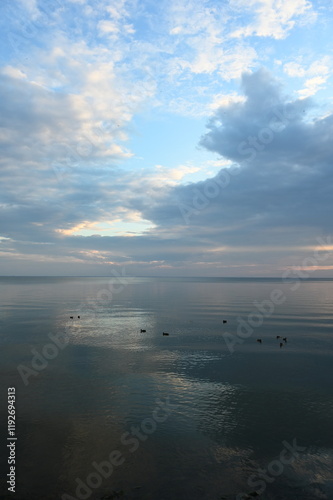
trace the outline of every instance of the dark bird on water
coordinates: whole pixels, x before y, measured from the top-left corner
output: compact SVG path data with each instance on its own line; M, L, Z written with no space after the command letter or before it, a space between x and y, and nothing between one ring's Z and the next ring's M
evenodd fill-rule
M287 342L287 337L284 337L283 340L285 342Z
M280 342L280 348L284 345L282 344L284 343Z
M70 319L73 319L73 316L70 316Z
M78 319L80 319L80 316L78 316Z
M169 336L169 333L165 332L163 332L163 336Z
M281 336L277 335L276 338L277 339L281 338Z
M262 339L257 339L257 342L262 343Z
M140 329L140 333L144 333L147 331L144 329Z
M227 322L227 320L223 320L223 324L226 324Z

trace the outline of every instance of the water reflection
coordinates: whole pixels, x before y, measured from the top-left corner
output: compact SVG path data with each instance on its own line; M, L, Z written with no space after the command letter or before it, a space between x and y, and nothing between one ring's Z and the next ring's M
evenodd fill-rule
M49 280L0 281L2 392L14 384L18 392L18 412L20 492L30 492L34 499L59 499L64 492L75 496L75 478L85 479L92 471L92 463L106 460L111 451L120 449L126 461L102 482L94 498L99 498L117 489L123 489L128 498L157 499L234 498L240 491L250 492L248 478L280 455L283 441L296 441L307 450L267 487L264 498L331 498L333 434L331 425L333 414L332 363L332 312L329 308L333 282L310 282L293 294L289 286L274 282L227 281L134 279L108 303L101 304L86 313L82 304L96 304L98 292L108 286L108 279ZM253 309L253 301L263 301L275 287L282 287L287 299L259 328L262 345L256 343L257 332L230 353L223 339L224 331L236 332L238 317L246 317ZM70 343L24 386L16 368L19 363L31 366L32 347L41 352L50 332L64 332L67 328ZM171 402L173 408L166 420L157 424L154 432L146 435L135 452L121 442L122 436L152 417L157 400ZM280 350L275 337L282 333L288 336L288 344ZM81 319L68 319L81 306ZM1 457L1 464L6 470L6 457ZM169 337L162 337L163 330L171 333ZM1 431L5 436L6 430L3 423Z

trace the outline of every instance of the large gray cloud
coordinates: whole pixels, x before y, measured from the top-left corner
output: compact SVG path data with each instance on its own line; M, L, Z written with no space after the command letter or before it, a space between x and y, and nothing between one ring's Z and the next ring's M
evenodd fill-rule
M291 101L283 96L281 88L268 72L261 70L243 76L242 85L246 98L244 102L221 107L208 123L208 132L201 138L200 145L235 162L235 167L221 171L214 179L175 188L172 194L173 204L168 197L156 208L145 207L145 215L155 221L161 221L165 224L175 224L181 220L179 203L189 208L189 225L227 230L230 224L241 224L245 233L250 233L257 227L275 230L279 228L308 227L316 231L331 230L331 201L333 144L331 140L333 133L333 114L313 121L308 118L308 113L315 105L308 99ZM239 234L231 230L232 239L239 242ZM195 214L194 209L201 204L203 208ZM263 242L266 238L261 234L259 241ZM214 195L214 183L217 187ZM254 237L259 237L257 232Z
M282 88L265 69L255 73L244 75L241 81L246 100L219 108L208 124L208 132L201 138L200 145L235 162L231 169L224 169L213 179L174 188L159 204L152 206L148 201L142 210L145 217L155 222L163 234L168 229L182 235L184 241L193 243L193 253L201 244L208 249L224 245L233 247L233 253L247 249L250 256L251 247L271 247L264 259L272 262L281 260L284 264L301 262L302 248L316 245L318 236L333 234L332 214L333 148L333 115L315 119L309 119L310 112L316 107L310 99L292 100L283 94ZM249 262L263 262L263 254L249 257ZM286 247L289 258L285 259L283 255ZM209 261L215 256L208 254L205 258Z

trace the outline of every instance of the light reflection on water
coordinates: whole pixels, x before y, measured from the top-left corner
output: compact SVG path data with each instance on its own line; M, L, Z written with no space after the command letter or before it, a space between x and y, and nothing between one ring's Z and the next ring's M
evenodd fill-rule
M99 291L110 288L110 278L62 279L58 278L0 279L2 395L12 385L17 386L19 452L18 461L20 498L59 499L64 492L74 496L77 476L83 480L93 471L91 463L105 461L112 450L120 449L126 461L90 496L96 499L122 488L126 497L159 500L168 499L235 498L239 492L252 492L247 480L261 467L265 468L281 453L283 441L296 441L307 450L267 487L261 498L301 498L305 500L332 498L333 401L332 378L332 281L305 282L297 292L276 280L166 280L134 278L108 301L98 301ZM235 353L230 353L223 337L224 332L236 333L240 316L245 319L255 310L254 301L265 301L273 288L281 288L286 298L251 336L235 346ZM36 376L31 376L27 388L23 384L15 367L19 364L31 365L31 349L35 347L39 352L50 340L47 333L65 332L66 327L70 333L70 344ZM166 420L158 424L133 454L121 440L122 435L153 415L157 400L170 401L173 409ZM288 341L281 350L276 335L288 336ZM170 337L161 336L163 331L170 332ZM264 339L261 345L256 342L257 337Z

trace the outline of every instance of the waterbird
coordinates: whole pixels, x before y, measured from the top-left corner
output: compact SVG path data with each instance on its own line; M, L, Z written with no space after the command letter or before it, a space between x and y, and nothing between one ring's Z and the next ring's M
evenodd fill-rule
M283 340L285 342L287 342L287 337L284 337Z
M280 348L284 345L282 344L284 343L280 342Z
M163 332L163 336L169 336L169 333L165 332Z
M73 316L70 316L70 319L73 319Z
M223 324L227 323L227 320L223 320Z
M140 329L140 333L144 333L147 331L144 329Z
M262 343L262 339L257 339L257 342Z
M80 316L78 316L78 319L80 319Z
M277 335L276 338L277 339L281 338L281 336Z

